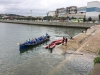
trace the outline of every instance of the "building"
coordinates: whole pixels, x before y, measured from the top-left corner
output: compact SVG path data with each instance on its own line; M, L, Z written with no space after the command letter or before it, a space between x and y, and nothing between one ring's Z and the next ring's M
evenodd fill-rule
M68 17L73 18L71 17L78 18L84 18L88 19L90 16L92 19L93 20L99 20L100 10L100 2L98 1L90 1L92 2L88 2L87 5L88 6L80 7L75 6L71 6L64 8L60 8L56 9L55 14L55 16L60 17ZM54 16L54 14L55 13L51 12L48 14Z
M91 1L93 2L88 2L87 5L86 16L86 18L87 20L90 16L92 19L93 20L99 20L98 15L99 17L100 11L100 2L98 1Z
M84 7L77 8L79 7L75 6L69 6L71 7L66 7L66 14L62 16L64 17L65 15L65 17L76 18L84 18L86 14L86 6L85 9L83 9ZM81 10L80 11L80 9L81 9ZM83 12L84 12L84 13L83 14Z
M83 14L65 14L60 17L64 17L75 18L85 18L85 15Z
M66 14L66 9L64 8L60 8L56 9L56 16L60 17L64 14Z
M48 16L55 16L56 14L56 12L54 11L49 11L48 14Z
M56 9L56 15L59 17L65 17L69 14L76 14L77 12L77 7L75 6L69 6L71 7L61 8Z
M87 7L86 6L84 7L78 7L77 9L77 13L80 14L86 14L86 11Z
M67 14L76 14L77 12L77 6L69 6L71 7L66 7L66 10Z

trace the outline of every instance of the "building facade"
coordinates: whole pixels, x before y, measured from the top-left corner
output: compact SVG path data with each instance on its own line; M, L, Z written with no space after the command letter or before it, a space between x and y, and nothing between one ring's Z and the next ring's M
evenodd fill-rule
M71 7L66 7L66 10L67 14L76 14L77 12L77 7L75 6L69 6Z
M67 9L63 8L56 9L56 15L59 17L68 17L73 18L71 17L78 18L84 18L86 14L86 8L85 6L85 9L84 9L81 11L78 10L77 6L71 6L67 7L65 8ZM82 12L84 11L84 13L81 13ZM80 13L78 13L79 11Z
M48 14L48 16L54 16L55 18L56 12L57 11L49 11Z
M77 13L80 14L86 14L86 11L87 7L78 7L77 9Z
M100 2L98 1L90 1L92 2L88 2L87 5L88 6L83 7L71 6L64 8L60 8L56 9L55 14L56 17L69 17L72 18L70 17L80 18L84 18L88 19L90 16L92 19L93 20L99 20L100 10ZM50 12L49 14L50 16L54 16L54 12Z
M93 2L88 2L87 5L86 16L87 20L90 16L93 20L99 20L99 17L98 17L100 13L100 2L98 1L91 1Z
M60 17L66 13L66 9L64 8L60 8L56 9L56 16L59 17Z

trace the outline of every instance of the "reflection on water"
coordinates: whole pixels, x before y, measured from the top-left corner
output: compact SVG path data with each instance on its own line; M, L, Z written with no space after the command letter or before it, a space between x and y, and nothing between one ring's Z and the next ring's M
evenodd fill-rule
M56 54L54 53L54 49L52 50L44 49L46 48L42 47L49 43L51 43L51 41L57 39L62 38L62 36L66 36L68 39L72 36L74 36L83 31L85 29L76 28L58 27L53 27L30 25L15 24L5 23L0 23L0 57L0 74L9 75L22 75L20 74L27 75L46 75L53 73L52 75L80 75L79 73L76 73L81 71L80 68L82 67L84 67L85 71L81 73L84 75L92 68L91 66L92 63L87 61L85 62L83 63L91 64L89 65L88 66L89 70L88 71L86 65L79 67L82 64L75 66L77 62L78 59L74 61L71 60L65 63L65 58L66 58L70 55L66 54L65 53L65 57L62 55ZM40 36L45 35L46 32L51 36L50 41L47 42L42 44L35 47L33 47L26 49L22 51L19 51L19 45L16 43L22 43L29 39L35 38ZM78 58L77 56L75 59ZM74 66L75 68L72 67ZM58 67L59 69L56 68ZM85 61L85 59L83 60ZM78 66L79 68L77 68ZM73 69L73 73L72 71ZM68 63L69 62L71 63Z

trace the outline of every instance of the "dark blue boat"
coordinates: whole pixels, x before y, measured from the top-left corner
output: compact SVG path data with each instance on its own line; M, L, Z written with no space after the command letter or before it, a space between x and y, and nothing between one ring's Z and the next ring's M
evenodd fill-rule
M26 42L21 44L20 43L19 50L23 50L23 49L35 46L45 42L49 40L50 38L50 36L48 35L44 36L43 36L39 38L34 38L36 39L27 41Z

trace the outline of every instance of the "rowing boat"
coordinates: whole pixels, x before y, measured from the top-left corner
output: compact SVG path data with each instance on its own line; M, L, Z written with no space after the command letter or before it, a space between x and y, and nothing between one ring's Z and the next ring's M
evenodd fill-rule
M44 36L46 37L44 38L40 41L38 41L34 43L33 40L30 40L30 43L23 43L19 45L19 50L20 50L31 47L38 45L47 41L51 38L50 37L48 34L48 36Z
M43 46L47 49L52 49L57 45L61 44L63 39L57 39L59 40L55 40L51 42L52 43L45 45L47 46Z

